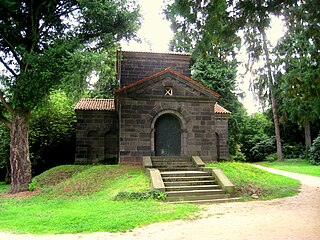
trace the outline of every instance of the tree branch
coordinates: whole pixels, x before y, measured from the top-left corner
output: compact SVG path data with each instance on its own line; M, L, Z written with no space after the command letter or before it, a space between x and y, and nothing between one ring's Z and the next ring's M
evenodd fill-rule
M12 114L14 113L13 109L11 108L4 98L3 94L4 93L0 91L0 100L6 109Z
M18 76L15 72L15 71L10 68L4 60L0 57L0 61L4 66L13 76L17 78Z
M10 130L12 126L12 125L10 121L5 117L4 117L2 113L0 113L0 122L3 122Z
M8 41L4 35L2 35L2 36L4 40L7 44L5 44L9 47L10 51L13 55L13 56L20 65L21 61L21 60L18 55L14 49L14 48L10 42Z

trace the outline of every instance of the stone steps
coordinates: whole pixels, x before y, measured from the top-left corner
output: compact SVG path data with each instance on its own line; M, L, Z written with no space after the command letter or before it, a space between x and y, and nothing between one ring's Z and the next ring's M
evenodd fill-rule
M165 184L165 186L169 186L167 187L174 186L185 186L186 184L186 182L189 186L194 185L210 185L212 184L212 180L203 180L199 179L201 180L195 180L179 181L175 180L177 181L167 181ZM211 185L214 186L220 186L218 185Z
M183 184L185 185L173 186L167 186L167 184L165 184L165 187L166 191L170 192L173 191L182 191L199 190L207 190L218 189L221 187L218 185L209 184L203 185L198 184L196 185L191 185L188 183Z
M173 203L194 203L217 202L224 202L232 200L226 197L226 193L216 181L212 173L209 172L199 171L197 167L193 165L191 158L181 157L170 157L166 156L164 157L151 157L152 164L152 168L156 168L160 171L160 175L164 185L164 189L167 196L167 201Z

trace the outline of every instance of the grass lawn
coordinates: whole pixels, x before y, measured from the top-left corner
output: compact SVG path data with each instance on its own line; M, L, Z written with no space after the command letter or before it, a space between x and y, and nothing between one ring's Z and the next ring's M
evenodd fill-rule
M236 187L237 194L244 199L247 200L251 199L251 194L258 194L260 200L264 200L277 198L291 196L297 194L301 185L299 181L286 177L270 173L254 167L249 164L245 163L235 162L224 162L220 163L214 163L207 165L210 167L217 168L221 168L225 174L231 181Z
M139 192L149 191L149 181L141 167L116 166L90 166L66 165L51 169L33 179L37 192L33 197L17 198L0 198L0 231L7 231L17 233L48 234L71 233L84 233L104 231L109 232L125 231L155 222L168 221L179 219L190 219L196 217L200 209L200 205L186 204L170 204L154 200L129 200L115 201L114 198L120 191ZM271 174L253 167L248 164L234 162L230 163L209 164L213 167L220 167L237 187L237 194L249 201L251 193L258 193L261 199L267 199L279 197L290 196L296 193L300 182L284 177ZM8 185L0 184L0 192L9 189Z
M312 165L306 160L298 159L285 159L285 161L283 162L265 162L259 163L260 165L286 171L303 174L320 177L320 166Z
M3 193L7 192L8 191L10 186L6 184L4 183L6 182L0 182L0 194Z
M0 231L6 231L18 233L46 234L96 232L102 231L113 232L125 231L154 222L169 221L177 219L189 219L194 217L194 213L199 210L199 206L188 204L169 204L154 200L148 200L140 201L136 200L118 201L114 201L114 196L121 191L144 191L149 190L149 181L142 168L119 166L73 166L61 166L52 169L34 178L35 186L42 189L42 192L28 198L0 198Z

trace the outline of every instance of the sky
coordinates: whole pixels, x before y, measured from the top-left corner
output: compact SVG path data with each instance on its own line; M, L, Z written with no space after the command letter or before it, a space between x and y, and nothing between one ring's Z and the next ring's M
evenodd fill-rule
M138 43L134 41L130 41L129 44L126 41L121 43L123 50L140 51L166 52L168 52L169 41L174 36L170 28L170 24L165 18L164 14L162 14L164 6L163 0L137 0L141 7L141 12L144 19L143 19L141 28L138 32L138 37L141 38L142 43Z
M140 29L137 34L141 40L140 44L134 41L126 42L121 42L122 50L137 51L169 52L169 41L173 38L173 34L170 28L170 23L165 18L163 11L164 5L163 0L137 0L141 7L141 12L144 18ZM249 86L251 75L247 74L239 85L241 90L245 92L245 99L241 100L247 109L249 114L259 111L258 101L249 90ZM280 19L273 19L271 25L273 26L267 31L267 35L272 44L275 45L279 38L283 35L284 29L283 25ZM244 63L246 58L245 49L243 48L240 52L239 59ZM244 73L244 66L239 66L238 71L240 73Z

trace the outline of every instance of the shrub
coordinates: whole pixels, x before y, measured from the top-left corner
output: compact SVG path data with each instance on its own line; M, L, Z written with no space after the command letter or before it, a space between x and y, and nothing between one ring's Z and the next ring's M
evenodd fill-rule
M273 154L268 154L270 155L266 156L265 160L269 162L274 162L278 160L278 156L277 153L271 153Z
M166 199L166 194L156 189L153 189L147 192L134 192L122 191L118 193L115 197L115 200L119 201L128 200L144 200L151 199L163 201Z
M32 181L28 186L29 191L34 191L36 188L36 186L34 182Z
M305 157L305 147L299 144L292 143L290 144L283 144L282 150L285 157L286 158L288 159L303 158Z
M242 152L237 150L234 156L232 156L232 160L238 162L244 162L246 161L246 157L245 156Z
M309 162L313 165L320 165L320 134L313 142L313 143L309 151Z
M253 139L254 145L250 150L252 157L253 158L248 161L257 161L255 162L263 161L268 155L273 153L276 151L275 138L276 137L270 137L266 135L262 135L264 136L260 136L257 138Z

